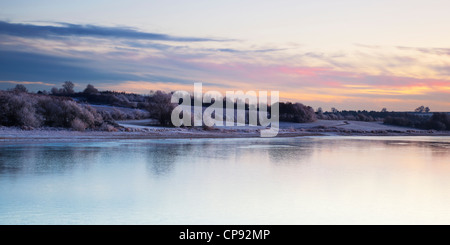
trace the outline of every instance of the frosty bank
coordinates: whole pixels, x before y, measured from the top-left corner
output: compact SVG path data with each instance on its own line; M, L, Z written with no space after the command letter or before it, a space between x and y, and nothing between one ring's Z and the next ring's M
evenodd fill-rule
M192 120L195 127L205 125L209 127L216 126L224 126L228 127L239 126L246 126L246 115L248 119L248 126L255 127L259 125L265 127L271 127L260 130L260 137L274 137L278 134L279 128L279 91L270 91L270 114L268 111L269 104L267 91L258 91L258 96L255 91L248 91L245 93L242 91L226 91L225 101L221 93L217 91L209 91L203 94L202 83L195 83L194 88L193 101L194 105L192 105L191 95L186 91L177 91L172 94L171 103L178 103L182 100L181 104L174 108L171 115L171 121L174 126L192 126ZM212 103L209 107L203 108L203 103ZM246 102L248 102L248 112L246 109ZM225 115L223 111L225 107Z

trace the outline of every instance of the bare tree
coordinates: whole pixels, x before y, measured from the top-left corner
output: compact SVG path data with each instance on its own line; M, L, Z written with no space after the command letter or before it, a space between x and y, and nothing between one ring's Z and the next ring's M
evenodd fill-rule
M420 113L425 113L423 112L427 113L431 111L430 110L429 107L424 107L423 105L415 109L415 112Z
M323 110L322 107L318 107L317 111L315 111L319 114L323 114Z
M339 112L335 107L332 107L331 110L333 114L335 114Z
M74 92L74 84L70 81L65 81L62 86L63 88L63 93L68 94L73 94Z
M12 91L17 92L26 92L24 93L28 92L27 88L23 85L21 84L17 84L12 90Z
M56 95L59 94L60 91L57 89L59 88L53 87L50 92L51 92L52 95Z

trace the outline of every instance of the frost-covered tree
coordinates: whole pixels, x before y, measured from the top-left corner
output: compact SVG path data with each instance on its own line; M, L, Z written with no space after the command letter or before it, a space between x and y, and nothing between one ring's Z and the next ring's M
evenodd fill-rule
M63 93L66 94L73 94L74 92L74 86L73 82L69 81L65 81L62 86L63 88Z

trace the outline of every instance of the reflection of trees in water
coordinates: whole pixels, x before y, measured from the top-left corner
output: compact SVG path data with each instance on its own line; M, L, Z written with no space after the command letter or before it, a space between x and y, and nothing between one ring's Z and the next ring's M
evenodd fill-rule
M449 158L450 156L450 143L433 143L428 146L428 147L432 147L431 152L434 157L439 157L444 158L442 157Z
M236 156L236 142L231 141L224 141L220 139L214 139L213 141L209 140L210 141L203 141L192 145L192 149L191 154L195 157L200 157L204 159L206 158L227 160L232 156Z
M362 152L366 151L370 151L376 148L386 148L391 150L400 151L407 151L410 149L415 151L408 154L416 153L414 154L421 153L425 154L430 153L434 157L450 157L450 142L428 141L419 141L403 139L342 139L343 140L337 139L330 140L326 139L319 139L314 142L315 145L314 148L319 154L325 151L329 152L334 151L339 151L345 148L352 148L358 151Z
M307 161L313 154L341 151L345 148L352 148L359 152L371 151L375 148L387 148L401 151L410 149L419 154L429 154L433 157L440 158L450 158L450 142L435 142L399 140L351 139L287 139L270 141L246 140L227 140L215 139L213 140L199 140L159 143L128 145L124 150L123 145L119 148L113 147L98 147L74 145L25 145L14 147L0 147L0 173L31 173L35 174L60 173L71 171L77 167L88 167L95 163L102 162L106 163L114 161L123 162L124 160L145 159L147 169L154 175L163 175L168 174L174 170L177 164L192 164L196 161L211 162L218 160L226 162L233 162L243 154L267 155L273 164L297 164Z
M147 159L147 167L150 172L155 175L165 175L173 171L177 163L186 164L190 164L196 161L209 161L206 159L228 159L235 154L236 147L234 143L214 141L209 141L198 140L194 141L185 141L173 143L165 143L149 145L146 155Z
M313 145L309 142L294 142L296 143L280 144L274 144L270 147L266 148L271 162L277 164L298 164L308 159L312 155L313 151Z
M16 173L21 172L38 174L66 172L73 169L77 165L84 164L88 164L93 161L92 158L95 158L98 154L100 148L85 148L65 146L45 146L27 145L29 146L5 147L0 149L0 173Z
M448 142L441 142L435 141L437 142L423 141L411 141L399 140L397 141L383 141L384 145L391 148L397 148L401 149L407 147L413 147L420 151L421 152L427 152L431 153L433 157L450 157L450 143Z
M148 147L148 151L146 152L147 164L147 169L152 173L156 175L165 175L171 172L174 167L175 163L180 156L180 152L184 149L181 149L189 146L182 145L160 144L156 144Z

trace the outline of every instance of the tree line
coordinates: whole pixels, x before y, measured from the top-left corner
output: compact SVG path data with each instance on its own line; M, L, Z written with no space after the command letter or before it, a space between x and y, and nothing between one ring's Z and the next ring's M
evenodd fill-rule
M82 92L74 92L74 83L67 81L62 84L61 88L53 88L49 91L39 91L35 93L29 93L25 85L19 84L7 91L0 91L0 125L9 126L24 126L35 127L46 126L72 128L76 130L95 129L104 129L117 125L114 120L123 120L151 118L155 119L163 126L171 126L171 114L176 105L171 102L172 92L152 91L146 95L113 91L100 91L89 83ZM434 113L428 117L431 108L423 106L414 109L415 113L389 112L384 107L381 111L351 110L344 110L340 111L335 108L325 112L319 107L316 112L312 107L299 103L285 102L279 102L279 121L302 123L313 122L318 119L325 120L381 121L387 124L427 129L450 130L449 115L445 113ZM96 110L93 105L107 105L113 107L112 110ZM210 103L203 103L204 108L210 106L214 101ZM251 106L245 102L245 110L249 110ZM233 107L237 109L237 101ZM227 100L225 96L223 105ZM195 98L191 97L192 103ZM269 113L272 108L268 107ZM119 108L130 108L125 110Z

